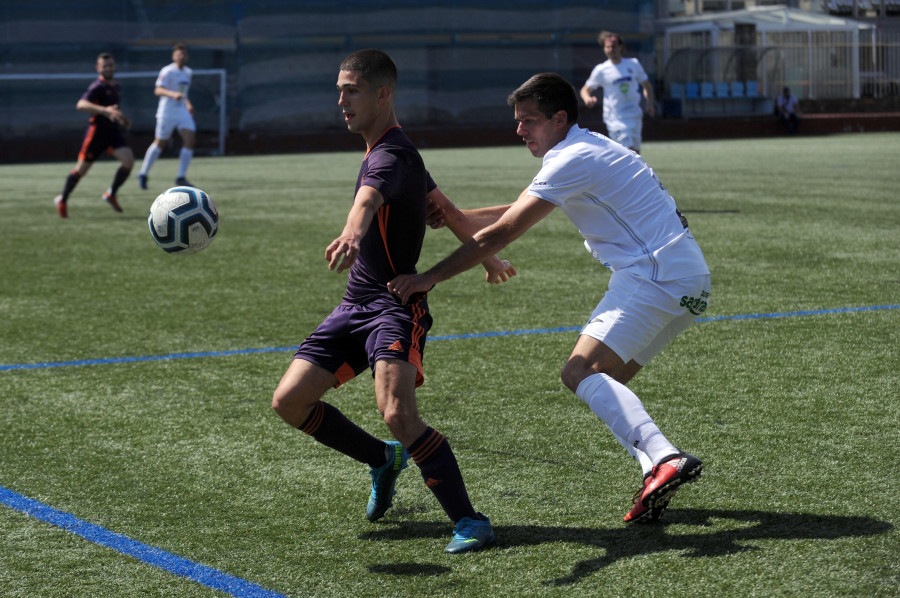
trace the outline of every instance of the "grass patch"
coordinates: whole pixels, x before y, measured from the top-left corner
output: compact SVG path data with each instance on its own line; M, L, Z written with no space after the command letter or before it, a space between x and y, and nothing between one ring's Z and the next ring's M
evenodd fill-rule
M364 521L368 470L285 426L269 409L271 394L297 345L339 301L346 278L327 270L323 248L342 230L363 152L196 159L191 178L212 196L221 212L220 234L209 248L195 256L169 256L154 246L145 219L154 195L129 181L119 195L125 214L115 214L99 199L117 165L100 161L71 196L68 221L58 219L52 204L70 164L0 165L0 366L90 360L122 360L90 365L0 370L0 486L96 525L288 596L854 595L894 596L900 586L898 492L894 466L900 416L900 309L752 319L713 319L695 325L661 354L631 384L668 437L708 464L702 480L680 492L660 525L626 527L622 522L641 471L587 408L561 385L558 375L577 333L567 332L430 340L425 351L426 384L418 392L423 417L451 440L474 503L495 523L497 546L483 553L453 557L442 552L452 528L414 468L399 478L395 507L379 525ZM900 135L873 135L645 144L644 154L688 218L713 270L710 318L900 305L900 206L893 191ZM431 294L435 336L580 327L606 288L608 275L581 247L580 235L556 212L504 252L521 274L506 285L488 287L477 269L442 284ZM100 546L0 505L0 592L5 596L219 596L225 594ZM429 169L444 190L463 207L508 203L526 186L541 165L521 147L422 151ZM328 397L350 417L380 437L388 434L374 403L371 378L365 374ZM429 231L420 265L428 267L458 244L447 231ZM156 360L175 353L242 353Z

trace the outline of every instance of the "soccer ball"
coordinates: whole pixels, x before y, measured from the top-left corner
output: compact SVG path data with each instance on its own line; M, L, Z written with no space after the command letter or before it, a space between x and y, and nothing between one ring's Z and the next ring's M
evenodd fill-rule
M203 249L211 243L218 231L218 210L208 194L197 188L185 186L171 188L159 195L151 206L148 218L149 229L156 244L166 252L185 255L195 253Z

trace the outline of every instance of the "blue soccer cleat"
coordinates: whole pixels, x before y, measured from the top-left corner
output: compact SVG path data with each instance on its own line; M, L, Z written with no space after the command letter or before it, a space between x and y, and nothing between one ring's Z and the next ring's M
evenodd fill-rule
M139 173L137 176L140 188L144 190L148 190L148 175Z
M467 517L461 519L454 528L454 537L446 547L445 552L455 554L479 551L495 541L495 536L489 519L480 513L476 513L480 519L474 519Z
M373 522L381 518L392 505L392 496L397 493L394 489L396 480L402 470L408 467L407 462L409 455L399 442L395 441L386 442L394 457L390 459L382 467L371 469L372 485L371 494L367 505L366 518Z

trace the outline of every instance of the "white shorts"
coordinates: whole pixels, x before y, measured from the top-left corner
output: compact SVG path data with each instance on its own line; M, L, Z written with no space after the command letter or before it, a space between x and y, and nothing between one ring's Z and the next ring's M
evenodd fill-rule
M174 113L167 113L162 116L157 116L155 134L156 139L167 140L173 135L174 129L196 131L195 121L189 111L185 108Z
M620 144L628 148L632 148L636 150L640 150L642 139L642 121L638 119L637 123L633 123L626 127L608 128L609 137Z
M602 341L626 363L633 360L644 366L680 333L688 328L706 309L710 300L710 275L705 275L669 281L654 281L626 271L619 271L612 274L607 291L580 333Z

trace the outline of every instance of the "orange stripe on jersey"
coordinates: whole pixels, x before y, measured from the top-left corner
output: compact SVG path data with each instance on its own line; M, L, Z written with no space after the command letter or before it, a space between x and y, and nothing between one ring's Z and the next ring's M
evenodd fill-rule
M387 225L389 217L390 205L384 205L378 209L377 214L379 229L384 246L387 258L393 273L396 275L397 271L393 263L387 241Z
M391 129L396 128L402 128L398 125L393 125L384 131L379 137L371 146L367 148L366 158L371 151L371 150Z
M432 430L431 434L415 451L410 453L416 463L420 463L426 460L434 453L444 440L444 437L437 430Z
M79 160L83 161L87 160L87 152L90 145L95 135L97 128L95 124L91 124L88 129L88 131L86 134L80 151L78 157Z

